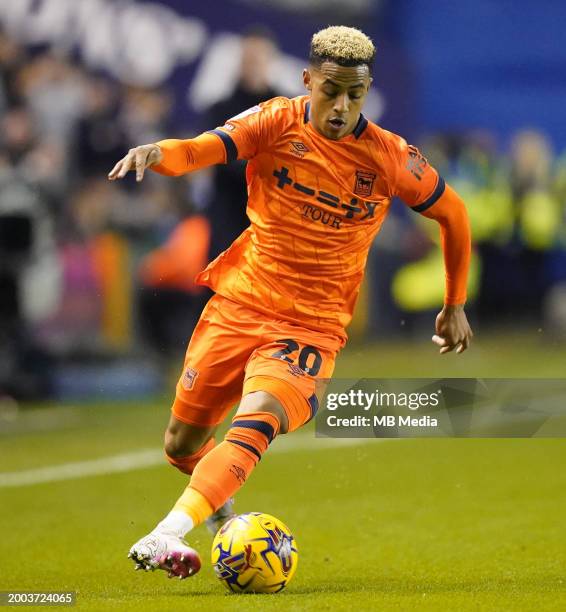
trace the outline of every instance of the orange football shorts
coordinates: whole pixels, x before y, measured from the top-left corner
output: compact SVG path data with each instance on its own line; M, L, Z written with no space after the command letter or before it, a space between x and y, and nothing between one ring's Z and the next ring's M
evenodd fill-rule
M228 413L240 400L242 396L254 391L264 391L276 397L285 409L289 422L289 431L299 428L316 414L318 403L333 372L336 357L344 342L339 337L307 329L296 324L267 316L216 294L206 305L191 338L186 354L183 371L176 387L176 398L172 408L173 415L182 422L199 426L213 426L222 422Z

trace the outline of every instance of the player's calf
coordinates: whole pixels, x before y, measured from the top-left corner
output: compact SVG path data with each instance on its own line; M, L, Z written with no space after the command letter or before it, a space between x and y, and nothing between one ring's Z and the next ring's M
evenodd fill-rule
M202 440L213 434L215 427L198 427L185 424L172 416L165 434L165 454L169 463L187 475L191 475L198 462L215 446L215 440L211 437L202 444ZM233 508L233 498L229 500L206 519L206 525L213 535L231 518L235 516Z
M214 510L220 508L245 482L278 432L280 426L278 418L270 412L257 412L243 414L239 413L235 416L223 442L210 453L204 457L194 470L189 487L201 493L210 503Z

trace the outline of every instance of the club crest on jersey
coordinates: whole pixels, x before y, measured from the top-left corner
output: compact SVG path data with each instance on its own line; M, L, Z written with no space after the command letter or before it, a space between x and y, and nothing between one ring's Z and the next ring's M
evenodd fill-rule
M342 217L322 209L318 206L307 202L302 205L302 216L340 230L342 219L352 219L359 221L375 218L376 207L383 205L381 201L376 202L361 200L357 197L351 197L348 202L342 202L339 196L329 193L323 190L318 190L293 180L289 174L289 168L282 166L280 170L273 170L273 176L277 179L276 186L283 191L287 188L292 188L302 194L309 196L334 209L340 209L346 213ZM375 176L368 173L372 181L368 186L371 192Z
M367 197L371 196L373 190L373 186L376 175L372 173L359 170L357 169L354 189L354 193L358 195Z
M291 141L290 152L298 157L303 158L306 153L310 152L310 149L303 143L299 141Z
M186 390L189 391L193 389L195 381L198 376L198 372L194 369L188 366L182 377L181 382L182 387Z

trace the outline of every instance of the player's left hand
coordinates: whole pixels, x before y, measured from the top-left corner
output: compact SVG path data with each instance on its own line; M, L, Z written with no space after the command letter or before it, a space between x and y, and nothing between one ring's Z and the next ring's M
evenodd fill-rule
M440 313L436 316L436 334L432 336L432 341L440 347L440 354L448 353L456 349L456 353L461 353L467 349L473 336L473 333L467 320L463 305L445 305Z

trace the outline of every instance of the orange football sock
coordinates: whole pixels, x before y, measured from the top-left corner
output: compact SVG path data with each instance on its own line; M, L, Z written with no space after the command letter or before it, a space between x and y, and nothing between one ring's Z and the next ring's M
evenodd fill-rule
M232 426L228 431L223 442L203 457L195 468L188 488L200 493L210 504L214 511L221 507L244 483L279 430L279 421L273 414L265 412L258 412L250 414L238 415L233 419ZM185 512L192 517L200 512L190 504L185 504Z
M193 527L200 524L213 513L213 509L207 498L193 488L188 485L184 492L174 506L173 511L180 511L190 516L193 522Z
M214 438L211 438L194 454L183 457L172 457L166 454L166 457L169 463L184 473L190 475L192 474L196 465L206 454L214 448L215 444Z

